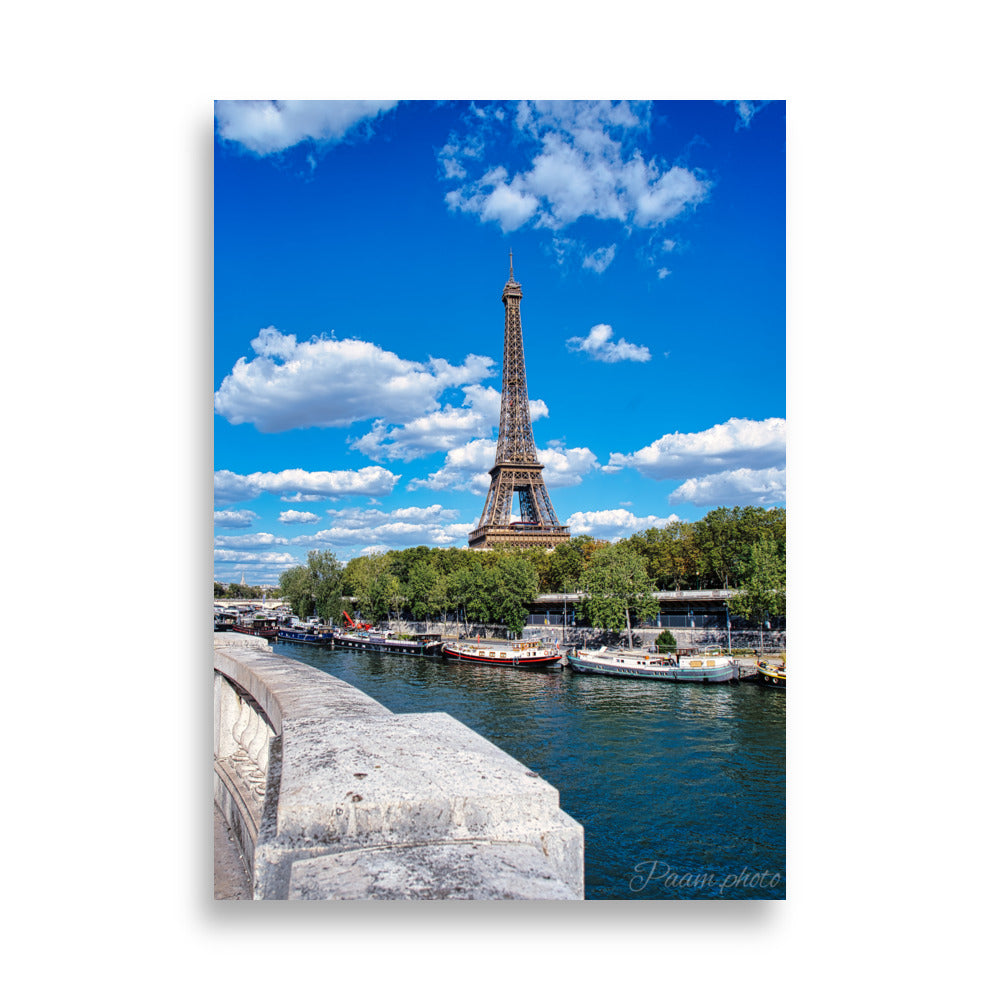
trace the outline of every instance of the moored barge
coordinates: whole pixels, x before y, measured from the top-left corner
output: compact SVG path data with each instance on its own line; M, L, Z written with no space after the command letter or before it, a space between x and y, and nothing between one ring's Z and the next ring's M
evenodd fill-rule
M333 636L333 643L338 648L362 649L413 655L433 656L438 654L444 644L441 635L429 633L417 636L400 637L390 630L337 630Z
M735 660L719 652L711 651L693 656L678 656L640 651L608 648L603 646L596 650L575 649L566 655L570 666L577 673L657 680L675 682L717 683L738 682L739 668Z
M232 625L231 630L239 633L269 638L276 638L278 631L278 620L276 616L270 615L264 615L259 613L250 618L244 618Z
M320 626L306 625L293 626L287 625L278 628L276 638L280 640L309 645L319 646L332 644L335 633L334 629Z
M559 668L563 656L557 646L546 645L536 640L524 640L505 644L476 641L452 642L444 644L442 650L445 657L488 666L508 666L522 668Z

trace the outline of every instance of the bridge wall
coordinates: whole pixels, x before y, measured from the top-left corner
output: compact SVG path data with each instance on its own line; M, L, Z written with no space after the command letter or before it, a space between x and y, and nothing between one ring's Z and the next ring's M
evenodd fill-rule
M583 899L583 827L559 809L559 792L512 757L445 713L396 714L345 682L271 651L265 640L229 633L215 635L215 799L249 859L254 899L405 899L464 898Z

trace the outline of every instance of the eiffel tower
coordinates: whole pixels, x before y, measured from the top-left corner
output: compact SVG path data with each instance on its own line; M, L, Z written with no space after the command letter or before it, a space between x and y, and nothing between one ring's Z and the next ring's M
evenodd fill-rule
M512 250L510 256L510 275L502 293L505 315L503 378L498 441L494 467L490 470L491 482L479 524L469 535L469 547L475 549L490 549L498 545L508 545L519 548L540 547L550 549L570 538L569 529L558 521L542 476L543 465L537 461L530 418L520 317L521 285L513 279ZM515 493L518 498L518 519L512 521L512 508Z

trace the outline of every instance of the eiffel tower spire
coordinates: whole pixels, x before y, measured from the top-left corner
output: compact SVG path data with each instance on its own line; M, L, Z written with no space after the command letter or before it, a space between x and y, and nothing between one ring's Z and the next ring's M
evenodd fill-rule
M551 548L570 537L568 529L559 523L542 476L543 465L538 462L532 433L526 377L520 314L521 286L514 278L511 249L509 278L502 293L505 315L503 378L497 450L494 467L490 470L491 482L479 524L469 535L469 547L488 549L501 543L521 548L540 546ZM515 493L519 502L518 516L512 519L512 509Z

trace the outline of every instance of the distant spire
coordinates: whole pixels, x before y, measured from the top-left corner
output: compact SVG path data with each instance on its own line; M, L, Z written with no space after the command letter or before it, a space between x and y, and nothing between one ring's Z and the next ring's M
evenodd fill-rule
M510 254L510 280L513 281L513 267L512 258L513 256L512 251L512 247L509 252Z

